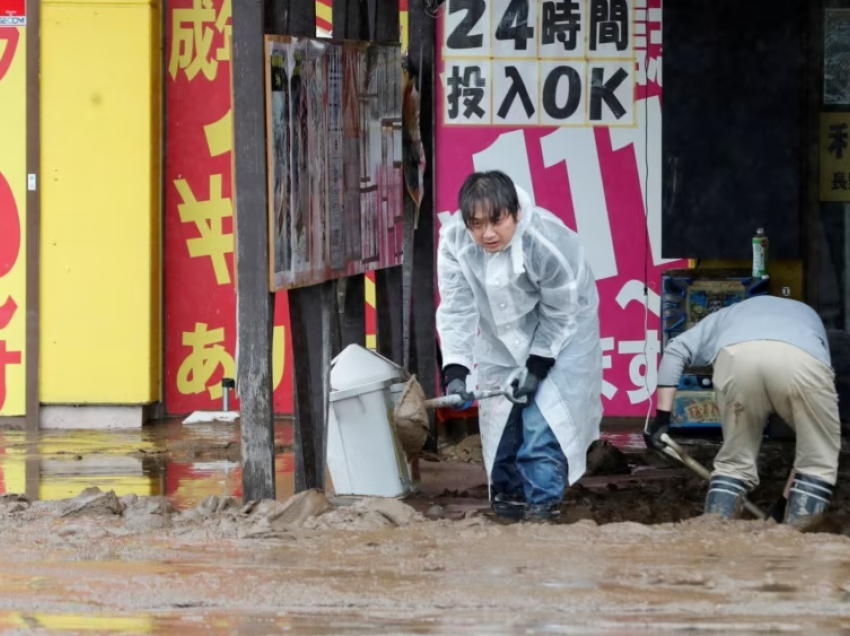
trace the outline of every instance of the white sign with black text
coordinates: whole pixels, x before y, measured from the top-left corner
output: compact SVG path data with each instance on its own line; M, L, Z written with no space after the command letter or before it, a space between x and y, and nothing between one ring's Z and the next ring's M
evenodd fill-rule
M536 2L532 0L446 0L443 49L444 114L446 125L565 126L634 126L636 62L633 40L634 26L632 0L588 0Z

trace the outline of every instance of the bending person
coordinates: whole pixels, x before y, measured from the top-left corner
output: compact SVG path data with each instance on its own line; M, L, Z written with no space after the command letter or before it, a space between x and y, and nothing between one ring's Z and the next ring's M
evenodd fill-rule
M497 517L546 522L558 518L565 488L585 474L587 446L598 438L601 417L602 359L599 333L597 288L577 235L550 212L534 207L528 196L503 173L496 171L471 174L459 192L459 213L441 229L437 264L440 304L436 314L448 394L459 394L469 401L466 378L476 363L480 388L501 388L513 378L513 398L528 401L518 406L503 398L482 399L478 409L484 460L490 486L491 503Z
M761 296L751 298L713 313L669 342L664 352L659 372L656 417L645 433L646 446L659 450L664 446L661 436L669 430L674 395L684 369L689 366L714 365L713 380L722 423L723 444L715 460L705 504L705 512L733 519L741 514L744 496L759 484L756 463L767 418L773 413L779 415L796 433L795 463L786 493L774 508L773 517L798 527L807 525L827 510L836 481L840 443L840 425L837 399L827 337L822 321L813 309L802 303L778 297Z

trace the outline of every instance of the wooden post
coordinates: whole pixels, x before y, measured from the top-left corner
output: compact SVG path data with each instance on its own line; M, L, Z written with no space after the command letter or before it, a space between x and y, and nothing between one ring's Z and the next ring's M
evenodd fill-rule
M295 422L295 492L311 488L324 488L326 424L325 405L329 388L326 371L330 361L332 309L334 305L334 283L327 283L289 290L290 323L293 351Z
M351 344L366 345L365 307L365 278L363 274L346 278L346 287L341 312L340 327L341 335L340 350Z
M403 364L402 313L402 267L392 267L375 271L376 297L376 329L377 351L382 355L398 364Z
M269 293L265 123L264 72L264 10L262 0L243 0L232 4L232 94L234 137L233 167L234 181L233 197L236 241L237 329L237 389L241 402L241 425L243 480L243 499L247 501L275 497L272 364L273 296Z
M426 163L423 186L424 194L419 213L419 224L414 234L413 310L412 323L413 351L410 358L414 361L411 370L415 372L426 396L437 395L437 375L435 309L435 230L434 171L434 90L435 73L436 22L426 7L426 0L410 0L408 16L408 47L411 59L419 74L421 87L420 104L420 125ZM433 411L429 411L431 434L427 447L434 452L437 448L437 432Z

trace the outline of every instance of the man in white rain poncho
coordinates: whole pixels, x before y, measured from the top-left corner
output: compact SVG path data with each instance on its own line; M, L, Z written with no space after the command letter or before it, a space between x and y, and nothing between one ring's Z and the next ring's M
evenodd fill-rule
M566 485L575 483L585 472L587 447L598 438L601 417L602 357L599 337L597 288L578 236L550 212L535 207L527 194L502 172L494 171L470 174L459 193L460 212L441 229L437 269L440 297L437 325L442 351L447 394L458 394L470 401L465 379L475 363L478 368L478 389L493 389L513 383L512 397L527 402L518 406L503 397L482 400L478 407L485 467L489 477L491 503L497 516L510 519L553 520L558 516Z

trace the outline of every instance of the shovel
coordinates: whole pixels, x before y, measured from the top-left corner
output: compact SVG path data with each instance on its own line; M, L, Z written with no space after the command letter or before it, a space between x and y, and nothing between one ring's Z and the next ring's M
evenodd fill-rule
M711 478L708 470L685 452L683 448L665 433L661 437L661 441L667 446L661 451L679 461L696 474L707 481ZM767 515L757 506L751 502L748 498L744 497L743 502L744 507L757 518L763 520L767 519Z
M406 382L393 413L393 422L403 450L410 457L417 455L425 444L429 431L427 410L448 407L461 407L465 401L460 395L449 395L427 399L414 374ZM503 396L515 404L526 404L526 398L519 400L513 397L511 388L472 392L473 400L480 400Z

